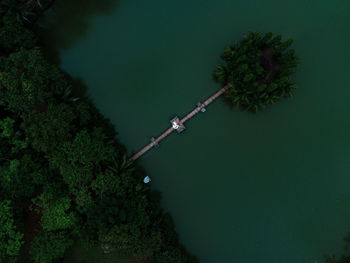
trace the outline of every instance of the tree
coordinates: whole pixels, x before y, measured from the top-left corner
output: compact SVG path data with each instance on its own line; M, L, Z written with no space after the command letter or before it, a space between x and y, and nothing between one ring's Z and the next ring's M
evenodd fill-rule
M0 167L0 178L1 182L0 189L2 190L2 194L13 200L19 200L25 197L29 197L33 195L35 191L35 185L32 177L37 171L32 171L31 166L31 160L29 155L25 155L20 159L14 159L8 162L4 165Z
M14 14L16 18L16 22L25 22L31 24L37 19L38 15L44 11L54 0L3 0L3 1L0 5L2 7L9 13L13 13Z
M103 162L106 161L111 160L115 154L115 149L111 146L105 143L106 138L103 132L100 128L94 128L92 132L89 132L86 128L77 133L73 141L65 141L59 148L50 161L52 167L59 169L66 184L73 188L79 188L83 186L90 185L95 173L99 173L103 168Z
M21 48L33 48L36 44L36 39L35 35L31 31L24 27L21 20L19 21L14 13L8 13L1 18L3 25L0 29L0 48L3 53L8 54L12 51L17 51Z
M23 114L23 122L21 126L25 131L27 137L30 138L31 144L34 149L39 152L42 152L50 154L54 150L60 145L72 137L72 133L74 130L74 126L70 124L76 117L74 114L73 108L69 105L62 103L57 104L52 102L48 102L45 112L43 112L36 110L29 113Z
M8 142L7 142L11 147L10 153L15 154L19 153L22 150L28 147L29 142L28 138L22 139L20 138L23 138L23 133L19 131L19 130L15 128L15 120L7 116L4 120L0 120L0 138L2 138L8 140Z
M37 198L32 201L40 209L36 209L41 211L42 215L41 220L42 228L46 231L51 231L69 229L73 228L78 221L78 217L74 211L69 211L71 208L71 201L69 197L60 197L55 200L53 194L44 192Z
M65 250L73 245L73 241L67 233L63 231L59 232L54 232L48 231L42 233L35 237L31 245L30 254L32 258L35 263L49 263L53 262L53 260L61 258L64 254Z
M19 253L21 247L23 243L22 237L23 239L23 234L17 231L14 219L14 216L10 200L0 201L0 262L15 262L16 257Z
M99 173L96 177L96 179L92 181L91 186L92 189L97 196L101 199L102 199L105 194L116 194L120 189L121 191L121 181L120 177L116 175L116 173L112 171L107 169L104 173Z
M334 255L332 256L325 256L325 263L349 263L350 261L350 256L344 256L344 255L337 259Z
M292 90L295 89L295 84L290 80L290 76L297 68L298 60L293 49L288 50L293 41L289 40L282 42L280 35L273 37L271 32L262 36L259 32L251 32L241 41L230 45L224 51L221 57L224 62L222 65L217 66L214 72L214 79L225 86L229 83L232 84L226 95L231 104L241 108L257 112L269 104L272 104L282 98L292 96Z
M19 114L23 112L29 112L35 108L42 111L45 111L47 103L55 100L52 93L58 89L65 89L70 87L60 70L59 70L54 66L48 64L39 50L30 50L20 49L18 52L12 53L4 61L4 58L0 64L0 106Z

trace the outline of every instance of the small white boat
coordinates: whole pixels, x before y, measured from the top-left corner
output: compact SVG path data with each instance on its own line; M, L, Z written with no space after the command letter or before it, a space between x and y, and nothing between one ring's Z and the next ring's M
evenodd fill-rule
M149 176L146 176L143 181L145 184L149 183L151 180Z

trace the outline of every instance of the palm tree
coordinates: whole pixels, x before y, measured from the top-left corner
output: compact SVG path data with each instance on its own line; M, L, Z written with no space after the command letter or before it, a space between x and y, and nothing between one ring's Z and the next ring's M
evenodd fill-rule
M135 170L134 163L133 161L128 161L127 155L125 154L124 153L120 161L117 160L115 156L113 159L114 159L112 165L111 164L108 168L116 173L116 174L121 175L121 174L126 175L130 175Z
M19 20L21 19L27 22L32 23L32 22L29 17L31 16L35 16L35 14L36 13L32 12L32 8L29 3L23 2L25 1L6 0L1 4L8 10L9 10L17 15L17 20Z
M55 97L60 100L66 101L66 102L70 101L74 101L75 100L71 99L71 95L72 91L71 87L67 86L69 87L58 87L54 88L52 92Z
M37 12L38 14L37 8L41 9L39 10L44 10L45 6L49 6L51 4L44 4L43 5L42 0L4 0L0 5L1 5L6 8L6 9L16 13L18 19L20 18L25 21L29 23L33 23L33 19L34 21L37 16ZM49 1L52 2L53 0Z
M250 111L257 112L268 104L272 104L280 98L291 96L291 92L296 86L291 82L289 77L295 70L298 64L298 60L293 49L287 50L293 42L292 40L282 41L281 34L273 37L272 33L268 33L263 36L257 32L250 32L239 42L230 45L226 48L221 56L223 63L217 66L214 72L214 79L218 82L225 86L229 81L233 84L228 91L226 96L232 104Z

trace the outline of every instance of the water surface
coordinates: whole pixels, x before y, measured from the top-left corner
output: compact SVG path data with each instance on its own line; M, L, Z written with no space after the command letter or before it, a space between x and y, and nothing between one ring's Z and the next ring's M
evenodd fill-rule
M340 254L343 247L342 238L350 229L350 138L349 105L350 88L350 66L349 1L307 0L210 0L179 0L175 1L153 0L121 0L108 7L108 13L99 11L82 18L86 22L75 24L74 15L80 22L79 12L69 12L69 3L66 7L68 23L56 23L48 38L54 41L59 49L62 66L72 77L81 78L88 87L88 92L98 107L115 125L121 141L130 151L136 151L146 144L151 136L156 136L169 126L169 119L176 115L182 117L195 106L196 102L204 99L220 88L211 78L211 72L219 61L219 55L229 42L241 39L250 30L279 33L295 40L294 46L302 62L295 76L298 88L293 99L283 101L258 114L253 114L232 109L221 98L210 106L207 112L186 123L187 129L182 135L173 134L161 143L160 148L145 155L139 162L145 167L152 179L153 187L163 192L163 207L173 214L182 243L204 263L250 262L269 263L273 262L294 263L321 262L325 253ZM79 37L73 37L76 31Z

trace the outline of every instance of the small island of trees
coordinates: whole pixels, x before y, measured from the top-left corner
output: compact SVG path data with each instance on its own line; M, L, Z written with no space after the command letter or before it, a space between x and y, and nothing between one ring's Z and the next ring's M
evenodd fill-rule
M290 45L294 42L290 39L283 42L281 35L273 36L271 32L263 35L257 32L250 32L239 42L229 45L224 51L221 57L224 63L216 68L213 74L215 80L223 85L229 83L233 83L226 95L231 104L239 108L256 112L277 101L284 97L288 97L292 96L292 90L295 89L295 85L290 79L291 74L295 72L298 64L298 58L296 57L294 49L290 49Z

